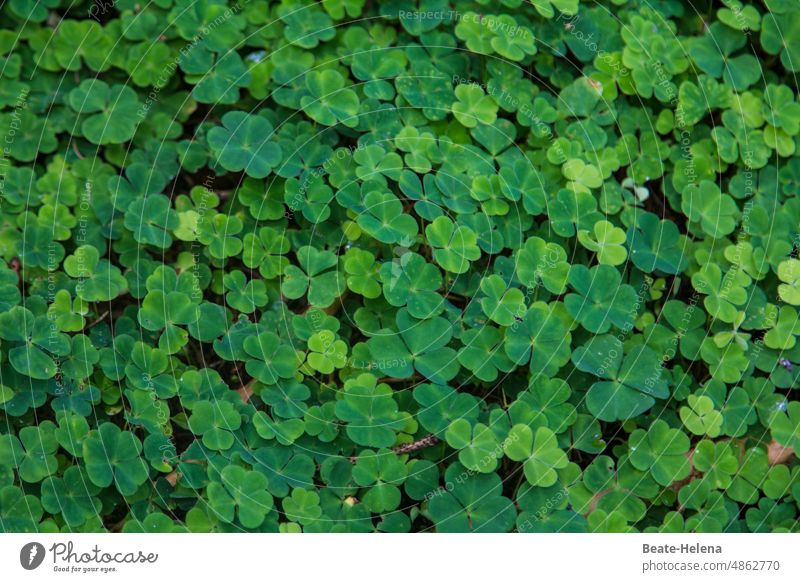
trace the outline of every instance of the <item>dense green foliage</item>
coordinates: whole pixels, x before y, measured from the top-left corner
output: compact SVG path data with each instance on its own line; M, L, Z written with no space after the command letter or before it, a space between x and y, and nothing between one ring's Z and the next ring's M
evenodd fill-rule
M800 4L795 0L685 2L681 0L380 0L240 0L5 1L0 10L0 531L119 531L760 532L797 530L800 499L800 401L794 396L800 372L800 153L800 115L795 74L800 70Z

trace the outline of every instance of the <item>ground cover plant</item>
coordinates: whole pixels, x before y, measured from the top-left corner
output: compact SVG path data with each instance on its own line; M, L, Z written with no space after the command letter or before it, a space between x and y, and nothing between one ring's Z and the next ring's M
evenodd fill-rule
M6 0L0 15L0 531L73 532L785 532L798 530L800 419L800 319L800 110L795 76L800 68L800 5L796 1L566 0L321 0L175 0L135 1Z

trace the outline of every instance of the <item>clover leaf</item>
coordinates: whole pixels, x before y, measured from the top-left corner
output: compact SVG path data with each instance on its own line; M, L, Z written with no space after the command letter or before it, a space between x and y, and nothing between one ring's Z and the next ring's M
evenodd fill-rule
M106 422L88 434L84 441L82 454L89 479L96 486L105 488L113 483L121 494L126 496L133 495L136 491L148 478L148 470L141 456L142 450L141 442L134 433L122 430L114 424Z
M429 503L428 511L439 533L455 533L478 532L484 533L503 532L510 530L517 516L512 501L502 495L502 484L497 474L471 474L458 463L453 463L447 469L444 477L449 486L432 497ZM463 472L466 476L460 477Z
M218 164L227 171L242 171L255 178L263 178L269 175L282 159L281 147L272 140L273 127L265 117L234 111L225 114L222 118L222 126L212 128L208 134L208 142Z
M68 100L70 107L79 114L87 114L81 124L81 132L92 144L119 144L129 141L135 134L139 118L137 114L140 106L136 92L128 86L120 85L110 86L99 79L87 79L69 93Z
M331 251L320 251L311 246L305 246L297 249L297 257L300 266L290 265L285 269L281 288L283 293L291 299L297 299L307 294L309 302L313 305L319 307L327 307L333 303L342 291L345 283L339 272L331 269L337 265L337 258Z
M264 475L255 471L250 471L235 465L229 465L220 472L220 482L213 482L208 485L208 503L210 511L219 519L226 523L233 523L236 517L243 527L251 529L256 528L262 524L267 514L273 507L273 497L266 491L268 480Z
M480 123L485 124L492 124L495 120L498 107L490 96L485 95L483 91L479 86L470 84L459 84L455 90L455 94L457 101L453 104L452 109L454 115L459 122L466 127L470 128L475 127Z
M557 480L556 470L565 468L569 462L566 454L558 446L555 434L549 429L545 427L539 427L534 433L528 425L514 425L504 445L505 454L513 460L523 462L523 469L526 478L531 485L541 487L547 487L553 485Z
M450 446L459 450L458 459L467 469L481 473L489 473L494 471L498 463L497 459L500 453L498 439L489 427L480 423L473 426L465 419L461 418L452 422L445 433L445 438Z
M393 392L389 384L377 383L376 377L370 374L362 374L344 383L343 399L336 403L335 411L338 418L347 423L346 432L355 443L378 448L392 446L396 439L396 432L405 424L392 397Z
M638 429L631 434L630 443L630 460L634 467L643 471L648 471L659 484L667 486L673 482L685 478L689 474L690 466L687 454L690 447L690 442L686 434L677 429L671 428L664 420L655 420L647 430Z
M568 312L586 329L594 333L606 333L613 325L622 330L633 326L636 292L631 286L621 283L621 277L618 271L612 266L601 264L590 269L583 265L573 265L569 272L569 284L578 292L567 294L564 299L564 304Z
M309 94L301 99L301 106L308 116L319 123L326 125L333 125L340 123L349 127L355 127L358 123L357 115L359 110L359 102L357 94L352 90L345 88L345 79L335 70L330 69L322 71L312 71L306 74L306 84Z
M455 377L460 367L456 358L456 351L447 346L453 335L453 328L446 319L437 316L424 320L416 320L404 308L397 313L396 320L398 331L387 328L380 330L367 343L376 368L387 376L394 378L410 378L415 370L434 382L445 382Z
M465 226L457 226L448 218L443 216L436 219L426 227L425 234L430 244L434 249L433 254L435 260L440 266L451 273L459 274L468 271L470 262L479 258L481 253L477 244L477 237L471 229Z
M226 450L233 446L235 439L234 433L241 425L241 416L230 402L224 401L213 402L209 401L200 401L195 404L188 422L190 430L196 435L202 437L203 444L211 450Z
M399 506L401 499L401 493L399 487L405 480L407 475L407 469L405 465L395 454L388 450L383 449L376 452L367 450L360 453L353 469L353 479L360 487L369 487L369 491L364 496L363 501L372 512L381 513L394 510Z
M634 347L625 354L621 340L611 335L596 336L586 344L577 348L572 354L572 361L579 370L593 375L601 379L591 386L586 396L586 406L599 419L609 421L628 419L647 411L655 404L655 399L666 399L669 395L667 381L662 378L662 371L659 358L655 352L644 346Z

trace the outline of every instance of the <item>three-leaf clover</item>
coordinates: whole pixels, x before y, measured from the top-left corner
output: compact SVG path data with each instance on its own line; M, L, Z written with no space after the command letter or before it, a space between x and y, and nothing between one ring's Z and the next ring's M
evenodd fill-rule
M223 168L230 171L242 171L255 178L265 178L282 159L281 147L272 139L273 129L272 125L265 117L232 110L222 117L222 126L212 128L208 134L208 142L218 164Z
M504 453L513 460L522 462L525 476L531 485L539 487L548 487L556 483L558 477L557 470L565 468L569 462L565 453L559 448L555 433L547 427L539 427L534 433L529 426L520 424L512 427L510 432L504 443Z
M689 475L690 469L690 463L687 454L690 447L690 442L686 434L678 429L672 428L663 420L655 420L647 430L637 429L630 435L630 460L634 467L642 471L648 471L659 484L666 486Z
M590 412L600 419L607 421L624 420L646 412L655 404L655 398L664 399L670 396L667 381L662 378L661 360L655 352L646 346L635 346L625 353L622 342L616 337L611 335L596 336L584 345L578 347L572 354L572 361L579 370L593 375L601 379L591 386L586 396L586 405Z
M111 422L104 422L97 429L90 432L84 441L82 454L89 479L95 485L105 488L113 483L122 495L133 495L136 491L148 478L149 472L142 455L142 445L137 436L129 431L123 431Z
M335 409L336 416L343 421L347 422L346 431L349 437L357 444L379 448L392 446L396 439L396 433L404 424L404 420L393 397L393 392L389 384L379 383L373 374L362 374L345 382L342 400L337 401Z
M424 320L415 320L405 308L397 313L396 320L398 331L391 329L382 329L367 342L375 367L385 375L394 378L410 378L415 370L434 382L445 382L455 377L460 367L454 350L448 346L453 334L453 327L446 319L437 316Z
M226 523L233 523L238 516L238 522L244 527L250 529L257 528L263 523L266 516L273 506L273 498L267 490L268 479L262 473L255 471L249 471L237 465L228 465L222 469L219 476L221 482L212 482L207 487L209 509L217 518Z

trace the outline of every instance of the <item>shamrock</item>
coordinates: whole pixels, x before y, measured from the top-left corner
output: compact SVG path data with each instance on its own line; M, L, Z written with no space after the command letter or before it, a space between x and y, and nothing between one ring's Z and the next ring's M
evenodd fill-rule
M357 165L355 172L356 176L363 180L376 180L381 181L385 184L385 177L398 181L403 165L402 158L397 154L393 152L386 152L381 146L375 145L370 145L353 152L353 159ZM399 145L403 142L399 136L395 138Z
M298 361L298 355L292 347L282 342L276 334L267 331L256 335L251 335L244 339L242 346L249 358L246 364L247 371L261 382L270 385L277 383L280 378L286 379L291 377L295 374Z
M523 247L519 249L516 255L516 273L518 278L527 288L535 288L542 284L550 293L561 294L565 290L569 271L569 265L566 259L566 251L556 243L549 243L538 237L531 237L525 243Z
M444 308L444 299L436 292L441 286L442 280L440 271L418 254L409 251L401 253L399 257L383 263L380 269L380 276L383 287L383 294L388 303L397 307L407 306L409 313L416 318L424 319L437 314Z
M121 494L126 496L133 495L136 491L148 478L148 470L141 456L142 448L141 443L137 436L131 432L122 430L111 422L104 422L95 430L90 431L83 443L82 455L89 480L96 486L105 488L113 483Z
M332 373L334 369L344 367L347 361L347 344L343 341L335 338L335 334L329 330L322 330L311 337L308 341L309 352L307 357L309 366L321 373L326 374Z
M252 418L252 425L258 435L265 440L276 439L282 445L292 445L304 432L304 422L296 418L284 420L274 420L262 411L258 411Z
M43 513L41 504L38 498L34 495L25 494L21 488L11 485L6 485L0 489L0 526L3 532L38 532L39 524Z
M286 181L284 199L290 208L300 211L307 220L316 224L326 221L330 215L330 203L334 196L333 190L316 174L309 176L304 176L302 182L293 178ZM283 207L276 205L278 217L282 214ZM262 208L270 208L267 204L262 203Z
M791 258L781 262L778 266L777 273L779 279L782 283L778 287L778 292L781 299L791 305L800 305L800 290L797 289L800 287L800 260Z
M684 191L682 197L682 209L690 220L698 222L705 233L715 238L730 234L734 229L738 220L739 210L732 198L726 194L722 194L716 184L706 179L697 184L691 184Z
M365 251L358 248L351 248L345 256L344 267L346 274L347 287L354 292L371 299L378 298L381 294L381 288L380 284L379 271L376 265L375 256L368 251Z
M20 18L27 21L40 22L45 21L49 13L48 9L58 7L58 0L50 0L40 3L37 2L33 3L23 0L17 0L9 3L9 7L14 14Z
M525 410L531 417L530 426L534 426L538 416L543 416L548 427L556 433L560 433L577 420L574 406L568 402L572 392L568 384L559 378L549 379L531 380L527 390L521 393L517 403L510 407L510 412L516 406Z
M144 244L150 244L162 248L168 248L172 243L172 237L168 231L177 228L179 223L177 215L170 205L170 201L165 195L155 194L148 197L135 200L130 206L125 214L124 224L127 229L131 231L137 242Z
M592 374L601 379L591 386L586 396L586 404L589 410L601 420L610 421L627 419L647 411L654 405L656 398L664 399L669 396L668 383L662 377L661 363L656 353L644 346L635 347L624 353L622 341L608 334L595 337L586 344L577 348L572 354L572 361L579 370Z
M667 486L673 482L685 478L689 474L690 464L686 453L690 450L690 443L686 434L677 429L671 428L664 420L655 420L647 430L637 429L630 436L630 460L634 467L642 471L648 471L659 484Z
M456 36L464 41L469 50L476 53L490 54L494 51L491 42L495 35L494 29L487 24L489 23L484 21L484 16L473 12L467 12L460 20L455 29Z
M741 503L752 504L758 497L758 492L767 476L768 470L768 463L767 452L763 449L754 447L746 450L742 457L740 454L739 469L734 475L733 481L726 491L726 495L732 499Z
M455 377L460 367L456 358L456 351L447 346L453 335L452 325L445 319L437 316L424 320L415 320L406 309L401 309L396 316L397 331L390 329L382 329L371 338L367 343L375 367L387 376L394 378L410 378L415 370L434 382L445 382Z
M769 421L769 425L773 438L781 445L785 447L789 447L796 451L800 449L800 403L796 402L790 402L786 407L785 411L781 410L775 411Z
M261 400L270 406L275 415L285 419L302 417L309 407L303 402L309 398L310 394L309 387L293 379L289 381L273 386L268 386L261 389L259 393Z
M174 353L188 342L188 332L178 327L196 322L201 315L197 305L184 293L177 291L166 293L160 290L152 290L147 293L138 313L138 319L143 328L152 331L164 330L159 340L159 347L169 353Z
M70 352L70 344L68 338L65 334L58 332L53 333L46 316L34 317L31 311L21 306L15 306L8 311L0 315L0 338L14 342L14 347L7 351L9 361L15 370L20 373L34 379L46 380L56 375L58 367L53 358L66 355Z
M191 415L188 422L190 430L196 435L202 437L203 444L211 450L226 450L233 446L235 439L233 432L240 428L241 422L241 416L236 410L233 404L227 401L200 401L193 406Z
M532 4L539 14L540 14L546 18L552 18L555 14L556 9L562 13L570 16L575 15L578 11L579 0L532 0Z
M256 463L253 469L266 474L268 481L268 490L273 496L281 498L286 497L289 492L290 487L300 488L309 486L316 469L315 465L311 457L301 453L293 454L292 448L277 446L259 448L253 453Z
M567 294L564 299L564 304L571 316L581 323L584 328L594 333L606 333L613 325L621 329L632 328L635 311L636 293L631 286L621 283L621 277L618 271L612 266L601 264L590 269L583 265L572 265L569 272L569 283L578 292Z
M708 364L712 377L727 383L734 383L740 380L745 370L749 367L750 362L743 347L736 343L732 343L722 347L717 346L713 338L706 338L701 345L700 353L704 361Z
M421 425L427 430L441 437L454 419L466 419L472 421L477 420L478 410L478 403L474 396L462 392L458 392L447 386L435 384L420 384L413 391L415 401L420 404L418 419Z
M788 71L797 71L800 60L800 47L795 40L797 38L796 33L800 28L800 14L795 10L788 11L782 9L775 11L769 11L763 15L760 39L762 46L767 53L774 55L780 55L781 62Z
M101 500L97 497L101 490L88 476L86 470L78 466L70 466L64 472L63 477L50 477L43 482L41 500L44 509L54 515L60 513L67 525L72 528L79 527L98 514L102 506Z
M685 270L687 263L686 251L679 246L679 230L675 224L666 220L659 221L657 216L651 213L645 212L639 216L635 226L629 228L627 234L627 241L630 247L631 259L636 266L646 272L651 273L657 271L675 275Z
M461 274L468 270L470 262L479 258L481 253L476 243L478 238L471 229L465 226L456 226L448 217L442 216L434 220L424 231L430 245L434 248L433 255L435 260L443 269L456 274Z
M679 411L680 417L685 426L694 434L702 435L706 435L713 438L719 435L721 431L723 422L723 416L719 411L715 410L713 401L709 397L690 394L687 399L688 406L681 407Z
M497 17L495 25L499 30L513 30L514 34L508 33L500 33L490 40L494 52L504 57L513 61L523 61L527 56L536 54L537 50L533 34L529 28L518 26L516 20L510 16L506 15L502 15Z
M322 510L319 506L320 497L317 493L303 489L293 489L291 496L286 496L283 501L283 507L285 515L290 519L298 522L304 525L308 525L318 520L322 514Z
M48 268L48 264L58 264L63 259L65 254L64 247L57 242L53 242L50 230L45 227L36 225L26 230L26 236L15 243L16 250L23 264L29 267L35 267Z
M623 245L626 240L626 235L624 231L607 221L598 221L594 226L593 231L594 237L586 230L579 230L577 234L579 242L587 249L597 253L599 264L615 266L624 263L627 257L627 251Z
M249 114L239 111L231 111L222 116L222 126L212 128L208 133L208 143L216 159L216 163L226 170L233 171L245 171L246 174L255 178L265 178L282 159L281 147L272 140L273 128L270 122L262 116Z
M464 345L458 352L458 360L462 367L471 371L474 376L481 380L490 382L496 379L500 371L509 373L515 365L504 351L503 337L500 331L493 327L486 326L478 329L469 329L463 333L461 340Z
M335 410L337 418L347 423L346 432L355 443L378 448L391 446L396 440L395 431L403 427L404 421L392 396L393 392L389 384L377 384L377 379L371 374L362 374L344 383L343 398L336 403Z
M204 219L198 222L197 235L197 240L206 245L211 256L218 259L222 259L239 255L244 245L237 236L243 229L242 220L235 216L228 216L221 214L215 214L209 219Z
M336 255L329 251L320 251L311 246L303 246L297 250L297 258L300 266L290 265L285 268L281 289L284 295L291 299L296 299L308 294L308 300L312 305L323 308L331 305L340 294L345 283L338 271L330 269L338 264Z
M30 483L36 483L41 481L46 477L55 473L58 463L55 454L58 448L58 444L55 437L55 425L50 421L44 421L37 427L25 427L20 430L18 438L11 434L5 434L0 442L0 458L5 466L16 468L22 481Z
M167 352L159 348L153 348L143 342L130 342L123 339L117 349L129 349L124 354L124 358L127 363L124 367L124 371L128 384L135 388L153 391L160 397L167 398L175 394L176 390L174 379L171 375L165 373L169 365ZM107 354L113 357L118 354Z
M399 487L405 480L407 475L407 467L394 453L386 449L382 449L378 451L363 451L358 455L353 472L353 479L358 486L369 487L369 491L363 496L363 501L372 512L379 513L395 510L399 505L401 500L401 495Z
M366 194L364 198L365 211L358 217L357 222L364 232L379 241L388 244L393 244L408 240L413 240L417 234L417 224L413 217L403 213L402 202L391 194L383 194L375 190Z
M482 280L480 288L487 296L480 301L484 312L490 320L502 326L509 326L522 317L527 310L524 303L524 294L517 288L507 288L501 277L493 275Z
M261 472L249 471L239 466L229 465L222 469L219 475L220 482L215 481L208 484L208 506L213 515L225 523L233 523L235 518L245 528L252 529L260 526L273 506L273 497L266 491L268 480Z
M530 306L524 315L521 322L515 322L506 333L505 344L505 351L511 360L519 365L530 362L530 368L532 372L540 372L546 375L552 375L569 360L569 345L571 341L571 335L563 320L554 314L551 309L543 302L536 302Z
M420 108L425 117L433 121L444 119L451 108L454 94L451 78L437 69L432 67L413 75L402 75L397 77L396 86L398 93L413 107ZM471 122L476 125L475 118L470 118ZM491 102L486 105L491 106Z
M79 280L76 286L76 294L81 300L89 302L104 301L109 301L120 295L127 287L127 283L118 268L105 259L99 259L99 252L94 246L86 245L81 245L69 256L64 260L64 269L67 274L74 278ZM75 306L80 310L80 302L76 299ZM65 296L68 302L69 293Z
M185 71L187 81L195 85L191 95L200 103L220 103L233 104L237 102L240 96L240 88L248 86L251 81L251 75L239 55L234 51L229 51L215 59L212 55L199 51L191 51L186 54L182 53L181 68Z
M453 113L457 120L464 126L469 128L476 127L479 123L484 124L491 124L495 121L498 108L492 98L484 94L483 90L478 85L468 84L460 84L455 89L455 95L457 100L452 106Z
M576 228L579 230L589 226L602 219L602 215L597 212L597 203L595 197L588 192L581 189L564 189L558 191L554 198L549 201L548 208L548 214L554 231L560 236L575 236Z
M714 263L709 263L692 276L692 284L695 289L706 296L703 303L710 315L728 323L733 322L738 312L737 307L743 305L747 298L746 288L751 282L750 278L742 271L735 268L730 270L723 276L720 267Z
M253 313L257 307L262 307L267 304L268 300L266 284L262 280L254 279L248 281L245 274L237 270L223 276L223 283L230 291L226 294L226 298L228 305L243 313Z
M579 159L571 159L562 165L562 172L565 177L569 181L566 188L576 193L589 193L591 189L599 188L603 182L602 176L599 169L595 165L586 163Z
M504 444L504 453L513 460L523 462L523 469L526 478L531 485L541 487L547 487L553 485L557 480L556 470L565 468L569 462L566 454L558 446L555 433L546 427L539 427L534 433L528 425L514 425L511 430Z
M735 89L741 91L747 88L758 80L762 73L757 59L752 55L746 54L730 56L745 44L745 37L720 23L715 22L709 28L705 35L694 40L690 47L689 52L696 64L705 72L717 78L724 73L724 81Z
M124 143L132 138L136 131L138 119L139 100L134 90L127 86L117 84L111 87L103 81L95 79L87 79L69 93L68 100L70 107L79 114L88 114L81 123L81 132L91 143L103 145Z
M428 505L428 511L439 533L480 532L487 533L509 531L515 522L516 514L512 501L502 495L502 483L496 473L484 474L471 474L459 463L452 463L447 469L444 476L447 485L444 490L436 491Z
M285 256L289 251L291 247L286 237L275 229L268 227L260 228L257 235L253 232L247 232L243 238L242 260L248 268L258 267L262 277L266 279L272 279L281 274L289 262Z
M306 74L305 81L309 94L301 99L301 105L303 109L310 118L324 125L334 125L341 123L348 127L355 127L358 123L359 100L357 94L352 90L345 88L345 79L335 70L329 69L322 71L311 71Z
M598 7L572 0L366 2L362 0L230 4L221 0L96 3L82 16L58 0L8 0L0 9L0 423L0 531L257 532L657 532L794 531L800 502L797 386L800 379L800 230L800 108L793 77L800 55L800 8L795 0L724 0L697 19L679 3L614 0Z
M695 469L705 474L705 478L715 487L721 489L727 489L732 481L732 477L736 472L739 466L737 457L730 443L723 442L715 443L709 440L703 440L695 446L691 461Z
M490 428L484 424L478 423L473 426L466 419L460 418L453 421L448 428L445 434L446 442L452 447L459 450L459 460L467 469L481 473L489 473L494 471L498 463L497 459L500 455L499 441Z
M113 46L113 40L98 22L91 20L77 20L67 19L59 26L53 40L54 44L52 56L59 67L69 71L79 71L84 62L91 70L101 72L109 68L112 64L109 58L109 52ZM50 40L50 33L46 36Z
M331 19L326 13L321 10L311 8L299 9L289 6L281 7L278 12L281 19L286 25L283 31L286 40L291 43L307 49L315 48L321 41L329 40L335 36L336 32Z
M785 306L780 309L778 318L773 328L766 333L764 337L764 343L770 348L782 350L791 350L795 345L797 340L795 336L800 334L800 321L798 321L798 315L797 310L792 307Z

